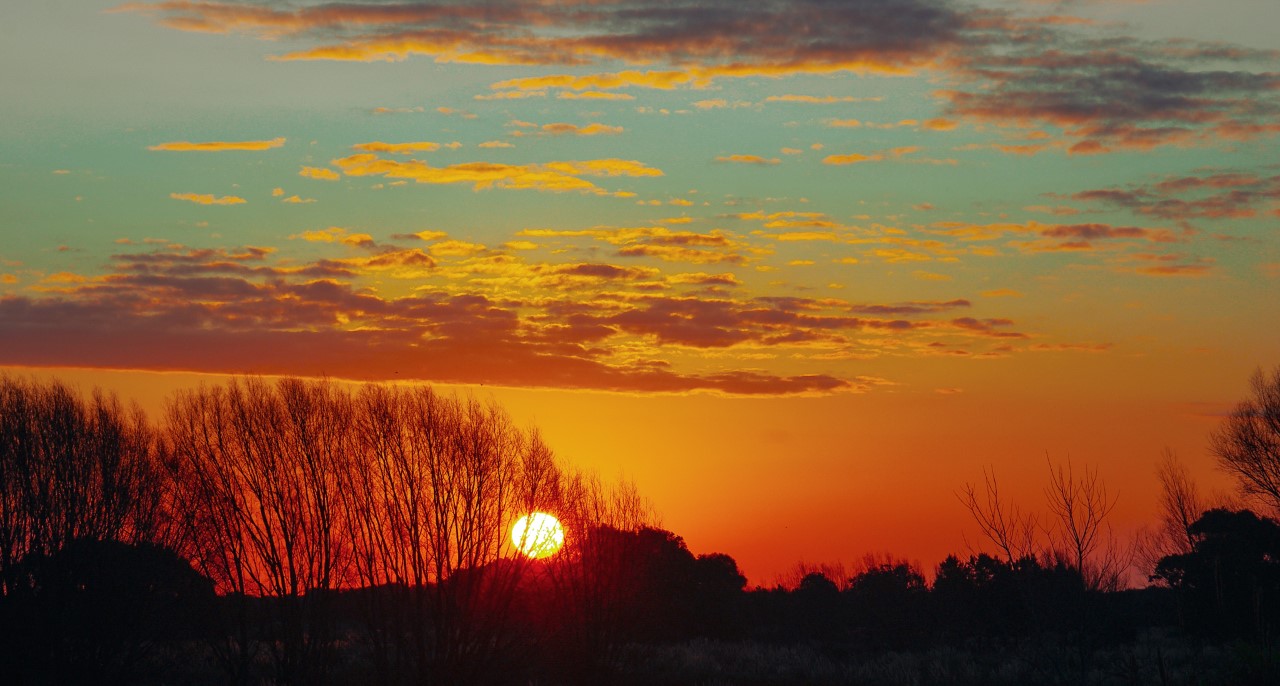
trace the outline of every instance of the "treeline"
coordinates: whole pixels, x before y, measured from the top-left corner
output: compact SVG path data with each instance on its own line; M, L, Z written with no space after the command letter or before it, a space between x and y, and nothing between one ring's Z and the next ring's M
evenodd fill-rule
M1151 539L1144 571L1156 585L1135 591L1115 587L1113 557L1095 544L1111 502L1093 474L1051 469L1049 501L1066 514L1055 548L1029 552L1034 520L1002 501L992 475L984 494L971 487L962 498L1002 555L949 556L927 578L919 567L891 558L869 561L860 571L806 570L789 585L748 591L734 559L724 554L694 555L677 535L659 528L641 496L628 484L611 485L560 464L535 430L517 427L499 407L418 387L348 386L316 381L246 379L175 393L158 424L101 392L86 399L63 385L0 377L0 672L8 683L547 684L680 683L636 664L635 646L713 639L744 645L802 645L828 656L963 646L988 651L1030 640L1071 647L1073 683L1091 683L1089 656L1159 627L1173 627L1197 641L1266 641L1280 626L1280 526L1247 510L1203 509L1184 473L1169 467L1160 475L1166 500L1162 531ZM515 518L532 511L554 512L565 524L565 547L545 561L518 555L507 538Z
M635 532L648 521L649 511L634 489L561 467L535 431L518 428L498 406L437 393L429 388L359 387L286 379L273 384L251 378L177 393L159 426L100 392L86 401L64 385L4 378L0 380L0 592L3 596L2 670L23 682L101 681L109 673L126 682L137 680L158 647L175 650L174 639L200 641L200 657L232 683L321 683L355 660L368 681L382 683L480 683L512 675L504 660L533 648L536 631L514 621L530 583L550 583L564 616L556 650L594 655L587 647L609 624L601 597L609 589L598 569L614 556L611 532ZM569 537L554 563L535 563L513 552L506 538L516 517L538 509L557 513Z

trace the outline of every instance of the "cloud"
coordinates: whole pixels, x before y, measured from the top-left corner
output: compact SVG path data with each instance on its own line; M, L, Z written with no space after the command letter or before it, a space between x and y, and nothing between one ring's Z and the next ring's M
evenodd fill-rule
M425 108L421 106L405 107L391 107L379 106L381 107L376 107L371 111L375 114L396 114L419 113L425 112Z
M734 154L725 156L719 156L715 158L716 162L761 165L776 165L782 161L778 158L766 158L757 155L741 154Z
M439 240L447 237L448 233L441 231L424 230L415 233L405 234L393 234L390 238L398 240L415 240L430 241Z
M1124 270L1149 276L1166 277L1200 277L1208 275L1212 270L1214 262L1213 258L1196 257L1183 254L1167 253L1162 254L1143 253L1132 255L1131 260L1137 262L1139 266Z
M597 123L592 123L585 126L579 126L568 123L551 123L540 126L540 130L544 133L555 135L573 135L582 136L605 135L616 135L624 132L624 128L620 126L614 126Z
M880 161L885 158L880 154L866 155L854 153L848 154L835 154L829 155L823 158L822 163L829 165L848 165L866 162Z
M634 100L636 96L626 93L620 93L590 90L584 91L560 91L557 95L557 99L576 100ZM513 93L522 91L507 91Z
M294 38L314 45L276 57L287 60L399 61L418 54L445 63L577 65L618 60L638 66L661 54L669 63L698 68L698 74L684 76L682 81L720 77L846 71L896 73L930 64L950 48L964 42L964 30L981 24L989 13L931 0L831 3L814 0L793 0L783 9L718 0L697 5L678 3L634 7L624 3L599 3L587 7L522 0L482 7L466 3L322 5L281 8L223 2L174 1L128 5L121 9L149 14L171 29L212 33L243 32L266 39ZM608 90L607 83L574 88Z
M1022 337L1010 320L997 317L955 317L956 311L974 309L967 299L853 304L836 299L753 297L735 274L717 270L665 273L657 266L586 259L557 263L532 262L474 243L444 240L427 250L380 247L368 235L331 227L294 235L329 250L344 244L365 248L370 254L298 262L295 258L276 258L271 248L200 249L169 245L151 251L111 255L106 275L90 279L63 278L41 297L0 296L0 315L8 324L0 334L0 364L75 364L89 367L320 375L379 380L398 378L535 387L586 388L651 393L706 391L731 394L772 395L870 391L886 382L870 377L839 377L816 370L781 373L760 370L751 363L766 349L813 355L802 367L822 367L822 356L874 355L877 338L892 346L896 341L948 341L982 350L982 341ZM616 245L731 251L735 238L723 232L697 233L651 227L643 229L540 230L540 240L583 239ZM715 351L714 363L680 351ZM445 237L439 231L405 235L430 241ZM412 283L410 288L383 285L386 277ZM89 338L102 345L74 345L69 342Z
M515 148L514 144L506 141L498 140L493 140L487 141L478 144L477 147L486 149L507 148Z
M580 230L528 229L518 232L521 237L560 239L587 238L617 246L617 256L630 258L649 257L671 262L682 262L696 264L744 264L747 259L745 253L754 252L735 236L725 231L716 230L706 233L675 231L663 226L615 229L603 228Z
M1277 53L1186 41L1148 42L1126 37L1088 38L1054 27L1042 27L1032 32L1001 36L1004 51L972 50L955 65L983 85L969 90L945 90L937 93L949 103L949 115L1014 128L1045 126L1060 130L1069 154L1093 154L1174 146L1206 146L1272 135L1280 131L1274 117L1280 109L1276 94L1280 89L1280 73L1251 70L1254 65L1274 64ZM1010 151L1033 153L1044 147L1037 145Z
M229 205L242 204L246 203L246 199L236 196L226 196L216 197L211 194L181 193L170 193L169 197L173 199L185 201L203 205Z
M149 150L158 151L204 152L241 151L262 151L283 146L286 142L286 138L279 137L270 140L194 142L180 141L162 143L148 147Z
M788 94L776 95L766 97L764 102L779 102L794 103L817 104L829 104L876 101L882 100L878 97L864 98L859 98L852 96L823 96Z
M353 145L352 149L368 152L380 152L394 154L411 154L417 152L435 151L441 146L433 142L422 142L388 143L377 141Z
M608 91L631 87L667 89L705 87L717 79L836 73L908 74L927 70L940 74L952 87L938 92L947 110L922 126L943 131L964 120L1004 127L1050 126L1071 155L1250 140L1280 133L1280 74L1272 71L1278 52L1182 40L1151 41L1081 29L1082 23L1055 17L1029 17L1018 10L977 7L952 0L786 0L766 4L719 0L638 5L623 2L569 3L525 0L479 5L452 0L429 3L381 2L279 6L233 2L170 0L126 5L120 11L142 12L173 29L211 33L241 33L303 46L274 59L396 61L419 55L443 63L537 65L581 69L597 65L624 66L616 72L548 74L493 83L494 91ZM776 95L771 102L843 102L845 97Z
M1127 209L1141 215L1181 221L1198 218L1219 220L1255 217L1263 207L1280 200L1280 175L1262 176L1240 171L1209 173L1196 176L1169 176L1158 182L1084 191L1073 194L1071 199Z
M532 91L510 90L484 94L473 95L473 99L482 101L493 100L507 100L531 98L542 98L547 96L547 91Z
M321 168L306 166L302 166L299 172L299 176L320 180L326 180L335 181L341 178L338 173L326 168Z
M664 90L690 84L695 78L685 71L645 71L625 70L620 72L585 75L551 75L535 77L525 77L498 82L491 85L494 90L510 89L527 90L565 89L571 91L605 91L636 86Z
M312 242L339 243L352 246L371 247L375 245L374 241L371 235L364 233L351 233L340 227L330 227L323 230L304 231L298 234L291 235L289 239L300 239Z
M383 176L387 178L411 180L417 183L440 184L470 184L476 190L496 188L513 189L526 189L557 192L576 191L602 195L611 194L583 177L631 177L662 176L662 171L637 161L614 158L579 161L556 161L533 165L515 165L486 162L473 162L437 167L417 160L399 161L381 158L373 154L358 154L330 161L347 176Z

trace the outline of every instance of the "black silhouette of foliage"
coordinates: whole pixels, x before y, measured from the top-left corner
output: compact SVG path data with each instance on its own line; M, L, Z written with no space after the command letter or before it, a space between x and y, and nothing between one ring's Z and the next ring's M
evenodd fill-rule
M1184 620L1189 627L1221 635L1262 635L1276 630L1280 609L1280 524L1246 510L1211 509L1206 512L1187 529L1194 542L1191 552L1166 556L1159 561L1152 577L1165 581L1180 594L1183 604Z
M20 683L133 683L142 675L144 665L158 644L199 639L213 628L209 621L216 602L212 583L171 550L153 544L81 539L69 542L53 553L30 553L11 574L14 582L0 609L1 670Z
M138 409L127 411L115 397L96 392L87 401L61 382L41 384L0 375L0 596L5 592L10 568L29 555L51 555L73 540L163 541L165 485L154 457L155 432Z

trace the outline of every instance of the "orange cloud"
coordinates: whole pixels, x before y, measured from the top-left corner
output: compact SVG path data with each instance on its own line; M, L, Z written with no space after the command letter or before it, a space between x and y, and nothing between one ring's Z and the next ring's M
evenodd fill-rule
M226 196L216 197L211 194L181 193L170 193L169 197L173 199L186 201L203 205L233 205L246 203L246 199L236 196Z
M482 101L495 100L504 100L547 97L546 91L533 91L509 90L486 94L476 94L473 99Z
M417 152L433 151L439 149L440 145L433 142L422 142L388 143L376 141L351 146L353 149L368 152L380 152L394 154L410 154Z
M524 90L564 89L580 91L594 90L599 91L611 90L635 86L648 88L669 90L693 82L693 76L687 71L645 71L626 70L621 72L586 75L553 75L519 78L494 83L490 87L495 90L515 89Z
M612 126L598 123L594 123L581 127L567 123L550 123L540 127L542 132L554 135L576 135L581 136L604 135L614 135L623 133L624 128L620 126Z
M858 102L875 101L882 100L878 97L864 98L858 98L851 96L822 96L787 94L771 96L765 97L765 102L781 102L815 104L828 104Z
M352 246L365 247L371 247L375 244L372 236L365 233L351 233L340 227L329 227L328 229L311 231L305 231L301 233L291 235L289 239L300 239L313 242L339 243Z
M245 141L230 141L197 142L179 141L162 143L148 147L149 150L160 151L203 152L238 151L262 151L283 146L287 138L279 137L269 140Z
M660 176L662 172L635 161L612 159L580 161L552 162L540 165L513 165L484 162L476 162L436 167L414 160L404 162L382 159L372 154L359 154L331 161L347 176L381 175L388 178L412 180L418 183L444 184L459 183L471 184L476 190L492 188L525 189L548 191L584 191L599 194L607 193L582 176Z
M886 158L881 154L867 155L853 153L848 154L837 154L829 155L823 158L822 163L829 165L847 165L865 162L881 161Z
M341 179L340 175L332 170L326 168L322 168L303 166L299 172L299 176L320 180L328 180L335 181Z
M756 155L734 154L726 156L719 156L714 159L718 162L760 165L777 165L782 161L778 158L766 158Z

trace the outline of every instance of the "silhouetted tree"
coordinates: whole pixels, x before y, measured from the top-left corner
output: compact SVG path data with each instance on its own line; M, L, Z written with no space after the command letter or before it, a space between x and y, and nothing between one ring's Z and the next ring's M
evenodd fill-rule
M0 668L13 683L134 683L143 675L142 664L160 645L196 640L212 628L208 621L215 602L212 582L192 569L190 565L170 550L154 545L82 539L69 542L51 554L33 552L17 566L14 585L0 610Z
M1003 553L1007 562L1036 554L1037 519L1033 513L1024 512L1015 504L1004 499L1000 492L997 478L992 470L984 469L984 489L981 496L974 484L966 484L963 494L959 496L984 537Z
M350 559L339 519L339 479L352 446L350 426L352 409L349 396L328 383L285 379L272 386L260 379L233 380L227 387L208 387L180 393L169 403L166 431L168 460L175 482L175 502L186 515L188 555L225 593L269 597L274 621L263 636L277 670L277 679L287 684L323 680L333 638L325 593L343 581ZM244 607L235 618L236 640L227 653L240 680L253 655Z
M1077 474L1069 460L1064 466L1046 458L1050 478L1044 490L1049 516L1038 517L1005 500L1001 494L994 474L984 471L985 489L981 497L973 484L967 485L960 497L984 536L1003 554L1005 563L1012 565L1029 557L1051 567L1065 565L1075 570L1088 590L1116 590L1124 583L1123 575L1130 563L1113 539L1107 519L1116 502L1094 468L1085 467L1083 474Z
M1239 403L1223 423L1211 436L1211 448L1222 468L1237 478L1242 491L1248 496L1255 498L1273 514L1280 514L1280 365L1268 376L1260 368L1250 377L1251 395Z
M1116 498L1109 495L1105 483L1099 478L1096 468L1086 467L1081 475L1077 476L1069 459L1065 465L1049 462L1050 480L1045 492L1054 527L1048 530L1054 556L1076 570L1089 590L1118 590L1123 582L1122 575L1129 565L1116 546L1106 519L1116 504Z
M0 597L8 591L7 571L26 556L54 554L70 541L83 539L135 542L165 539L164 483L154 457L154 432L138 407L126 412L116 397L96 391L87 401L60 382L39 383L0 376Z
M915 566L904 560L885 559L881 561L868 560L866 568L851 578L846 592L854 621L860 629L864 641L873 645L903 646L920 642L926 627L924 616L927 588L924 577Z
M1148 574L1152 573L1161 559L1168 556L1191 552L1196 541L1188 529L1206 508L1197 487L1185 466L1173 451L1166 448L1156 471L1161 487L1159 519L1154 529L1145 528L1138 532L1135 542L1135 554L1143 568Z
M1194 542L1190 552L1167 556L1159 561L1153 576L1166 582L1181 594L1184 604L1184 619L1191 628L1224 635L1257 634L1274 629L1280 602L1280 525L1268 518L1258 516L1247 510L1212 509L1207 511L1188 528Z

